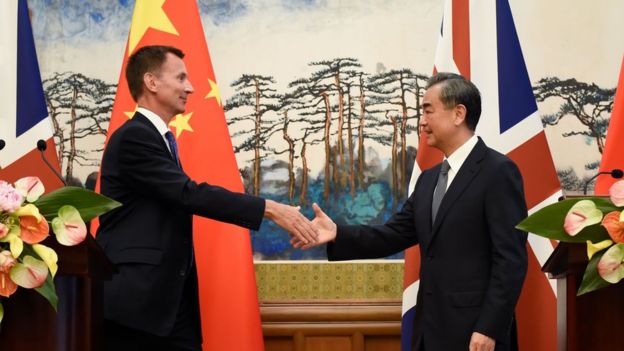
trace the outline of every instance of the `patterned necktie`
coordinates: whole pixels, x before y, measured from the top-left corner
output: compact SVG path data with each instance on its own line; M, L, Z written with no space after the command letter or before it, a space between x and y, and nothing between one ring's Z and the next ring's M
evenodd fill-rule
M172 132L170 131L169 131L165 133L165 138L167 139L170 149L171 152L178 166L180 166L180 164L178 154L178 149L176 140Z
M172 154L176 161L177 165L181 167L178 154L178 149L176 140L172 132L169 131L165 133L165 137L168 143ZM192 235L190 241L189 247L190 245L190 260L187 266L186 270L182 276L188 274L191 268L194 263L194 253L192 239Z
M448 178L448 174L450 166L446 159L442 164L436 187L434 193L432 204L432 223L434 223L438 210L446 191Z

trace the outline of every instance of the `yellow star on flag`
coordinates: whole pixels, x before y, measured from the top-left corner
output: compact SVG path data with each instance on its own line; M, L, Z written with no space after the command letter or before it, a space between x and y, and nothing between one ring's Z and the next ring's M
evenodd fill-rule
M137 106L136 104L133 111L127 111L123 113L130 119L132 119L138 108L138 104Z
M180 114L176 115L169 124L170 127L174 127L175 128L176 136L176 140L180 136L182 132L186 130L187 131L193 132L193 130L189 123L189 121L193 113L194 112L190 112L190 113L184 115Z
M166 0L137 0L135 6L129 35L128 52L128 56L132 53L148 29L151 28L176 35L179 35L173 24L165 12L162 7Z
M216 99L219 106L222 106L220 92L219 88L216 82L215 82L209 78L208 77L208 81L210 86L210 91L205 97L205 99L211 98L211 97Z

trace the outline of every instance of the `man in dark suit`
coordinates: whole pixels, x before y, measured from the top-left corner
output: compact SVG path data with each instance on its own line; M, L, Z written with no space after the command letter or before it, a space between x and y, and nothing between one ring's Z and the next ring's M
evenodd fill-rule
M104 287L105 346L106 350L201 350L201 339L197 279L192 240L192 215L198 215L256 230L265 216L285 229L294 237L309 242L316 240L316 230L297 208L256 197L229 191L223 188L193 181L183 172L177 152L177 146L167 124L175 115L184 112L187 98L193 91L183 60L184 54L176 48L164 46L148 46L140 49L127 60L126 76L130 91L139 108L133 118L124 124L110 136L102 161L101 176L101 192L124 205L101 217L97 240L118 271Z
M517 350L514 311L527 269L526 234L513 228L527 215L521 175L516 165L505 156L489 148L474 133L481 111L480 93L472 83L457 74L440 73L430 79L423 100L423 115L419 124L429 145L442 151L446 157L443 162L421 174L413 192L400 211L384 224L375 226L338 226L314 204L316 216L313 222L319 230L319 243L328 242L328 256L330 260L344 260L383 257L393 254L416 244L420 244L421 258L420 282L414 324L413 349L431 351L464 351ZM293 238L293 246L308 248L316 244L306 245Z

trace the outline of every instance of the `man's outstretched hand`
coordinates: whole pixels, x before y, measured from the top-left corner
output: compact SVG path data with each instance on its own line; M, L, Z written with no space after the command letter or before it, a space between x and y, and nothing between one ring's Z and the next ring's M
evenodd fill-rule
M306 217L301 214L298 207L291 206L283 204L267 199L265 205L265 217L271 220L290 234L293 240L295 239L304 244L313 244L317 242L318 238L318 231Z
M313 205L313 209L315 213L315 217L312 221L312 224L318 234L317 241L307 243L303 242L296 237L291 238L291 243L294 248L308 249L335 240L337 233L337 227L330 217L329 218L315 202Z

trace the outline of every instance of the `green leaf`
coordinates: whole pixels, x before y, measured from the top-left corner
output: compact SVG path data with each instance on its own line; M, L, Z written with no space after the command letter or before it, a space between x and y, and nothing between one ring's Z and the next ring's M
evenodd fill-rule
M43 285L35 290L45 298L47 299L56 312L57 309L58 301L58 297L56 293L54 284L53 279L49 273L46 280Z
M76 208L80 213L83 220L87 222L100 215L118 207L121 206L121 203L89 190L77 187L68 186L56 190L39 198L35 203L42 215L49 221L56 217L59 208L65 205L70 205Z
M566 215L572 206L582 199L566 199L542 208L526 218L515 227L515 228L544 237L565 242L585 243L588 239L593 242L598 242L610 238L605 228L598 223L584 228L580 233L575 236L568 235L564 230L563 226ZM617 210L619 209L607 199L599 197L586 197L585 199L592 200L598 209L605 213Z
M583 278L581 285L578 290L577 295L578 296L585 294L598 289L612 285L612 284L602 279L598 273L597 266L599 261L602 257L606 251L604 251L594 255L587 265Z

